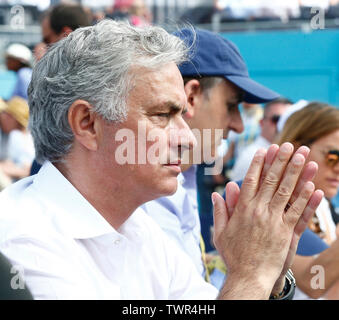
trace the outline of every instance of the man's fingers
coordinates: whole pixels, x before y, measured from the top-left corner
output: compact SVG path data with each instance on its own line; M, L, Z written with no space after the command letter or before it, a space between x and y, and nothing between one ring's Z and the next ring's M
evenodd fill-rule
M301 174L306 158L300 153L295 153L292 158L287 167L284 175L279 185L278 186L277 190L274 194L272 200L269 205L270 210L273 214L275 213L279 213L283 212L291 197L296 186L300 174Z
M295 228L295 233L299 236L304 232L307 226L309 221L314 214L320 203L324 195L323 191L321 190L316 190L312 195L300 218L297 223L296 227Z
M225 200L221 197L219 193L216 192L212 193L213 212L214 222L214 244L216 241L222 233L225 228L226 228L229 218L226 207Z
M264 165L261 176L259 185L261 185L265 178L267 174L267 173L271 166L279 150L279 146L275 144L273 144L268 148L266 156Z
M318 168L318 166L316 162L310 161L312 162L307 163L304 168L300 178L299 179L296 187L289 202L291 204L296 200L300 193L303 187L307 181L312 181L314 178L317 172Z
M254 198L257 192L259 185L260 178L263 168L267 151L261 147L255 154L245 177L242 184L239 197L239 202L245 204L249 201Z
M304 186L295 202L290 206L283 216L283 220L289 225L295 227L301 218L302 216L305 222L310 218L311 211L316 208L318 204L317 201L322 198L318 195L321 191L314 192L315 187L313 182L308 181ZM313 198L312 202L310 201L313 196ZM313 195L316 194L315 198ZM304 225L300 226L300 228Z
M271 201L280 183L282 177L293 153L293 145L290 143L284 143L280 148L273 162L264 179L262 184L259 189L258 194L258 200L264 203L269 204ZM298 154L298 158L303 157L302 155ZM290 195L292 195L292 191Z
M238 202L240 193L240 189L237 183L233 182L229 182L226 186L226 193L225 191L226 197L226 205L229 219L231 218L234 211L235 207Z

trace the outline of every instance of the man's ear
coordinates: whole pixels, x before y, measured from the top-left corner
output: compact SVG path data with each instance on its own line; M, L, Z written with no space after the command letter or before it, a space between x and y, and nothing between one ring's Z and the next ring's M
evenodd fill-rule
M71 128L73 132L75 139L85 148L92 151L96 151L98 148L99 126L99 119L96 113L93 112L93 108L87 101L83 100L77 100L72 103L69 109L68 114L68 121Z
M259 120L259 124L262 129L264 123L264 119L263 118Z
M64 36L62 37L67 37L73 30L69 27L68 26L64 26L61 31L61 34Z
M202 92L200 84L198 80L194 79L192 79L187 82L184 87L187 98L187 111L184 116L189 119L193 117L194 117L195 112L196 108L200 105L200 101L202 98Z

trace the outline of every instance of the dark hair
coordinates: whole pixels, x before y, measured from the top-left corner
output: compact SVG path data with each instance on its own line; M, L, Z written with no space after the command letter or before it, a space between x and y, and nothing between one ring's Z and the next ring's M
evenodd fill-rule
M62 33L62 29L66 26L70 28L74 31L76 29L80 27L85 27L91 25L91 20L89 15L84 9L81 5L73 4L61 4L52 8L49 13L48 16L50 20L50 25L54 32L58 34Z
M278 98L273 100L269 102L264 105L264 108L268 108L272 105L277 104L293 104L293 102L287 98L281 97Z
M279 97L279 98L273 100L269 102L264 105L264 116L266 116L268 111L270 108L272 106L277 104L292 105L293 103L292 101L288 99L283 97Z

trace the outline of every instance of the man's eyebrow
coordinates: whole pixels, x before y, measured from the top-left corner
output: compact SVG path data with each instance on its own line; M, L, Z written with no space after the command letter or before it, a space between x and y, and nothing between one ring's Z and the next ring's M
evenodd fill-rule
M171 112L179 112L186 109L185 108L185 107L180 106L178 103L170 101L168 101L166 102L161 104L153 107L150 109L155 110L169 110Z
M241 92L235 96L234 97L229 99L228 104L238 104L244 101L244 96L245 96L244 92Z

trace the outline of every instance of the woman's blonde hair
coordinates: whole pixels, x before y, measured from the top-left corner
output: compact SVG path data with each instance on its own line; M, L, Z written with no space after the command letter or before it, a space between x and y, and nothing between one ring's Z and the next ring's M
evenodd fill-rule
M309 146L318 139L327 135L338 129L339 131L339 109L336 108L327 104L316 102L312 102L302 109L291 115L286 122L282 131L277 138L275 142L279 145L285 142L291 142L296 147L303 145Z

